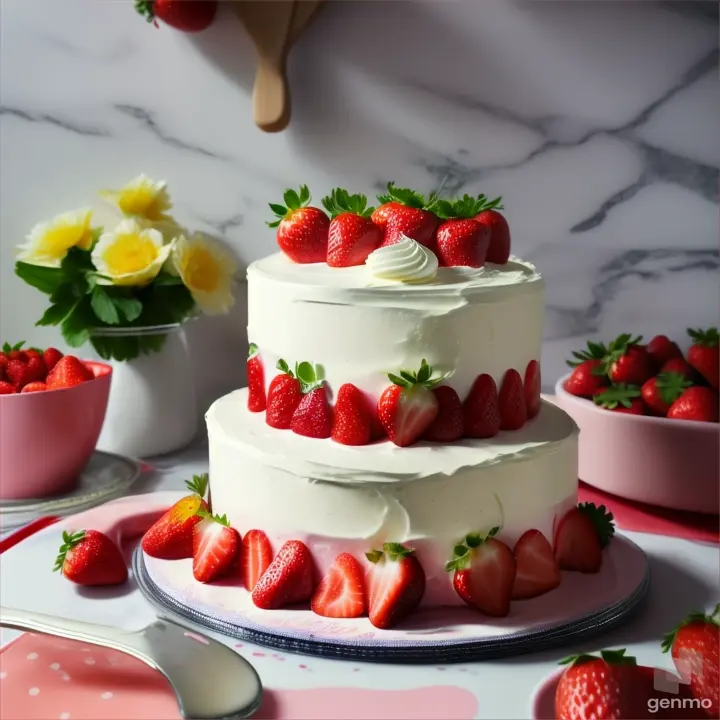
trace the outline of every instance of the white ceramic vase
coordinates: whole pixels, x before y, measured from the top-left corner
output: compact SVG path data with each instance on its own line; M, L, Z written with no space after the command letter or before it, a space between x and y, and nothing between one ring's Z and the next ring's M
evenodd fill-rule
M198 432L198 414L192 367L183 328L179 325L148 328L109 328L93 333L98 339L107 338L165 335L161 350L126 361L109 360L113 370L109 402L103 428L97 445L97 449L137 458L166 454L187 446Z

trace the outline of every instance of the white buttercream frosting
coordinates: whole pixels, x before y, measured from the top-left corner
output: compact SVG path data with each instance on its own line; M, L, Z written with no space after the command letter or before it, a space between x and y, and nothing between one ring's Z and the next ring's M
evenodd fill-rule
M438 259L430 249L410 238L403 236L401 240L395 244L379 248L370 254L366 261L366 265L370 275L373 279L406 283L422 283L430 281L436 276L439 265Z

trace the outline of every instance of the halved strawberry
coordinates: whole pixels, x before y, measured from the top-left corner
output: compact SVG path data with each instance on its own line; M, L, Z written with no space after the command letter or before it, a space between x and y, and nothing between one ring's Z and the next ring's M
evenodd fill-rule
M394 626L406 617L418 607L424 594L426 581L424 571L412 549L398 543L384 543L381 550L374 550L366 553L366 557L372 564L366 575L369 618L372 625L381 629L386 629Z
M303 436L322 439L331 437L333 421L332 409L328 401L326 388L324 382L320 376L320 370L307 362L297 364L295 374L300 383L303 396L292 417L290 426L293 432Z
M246 366L248 382L248 409L252 412L263 412L266 408L266 399L264 373L264 369L257 345L252 342L249 346L249 352Z
M334 416L331 436L334 441L344 445L359 446L368 444L372 438L373 416L373 409L364 393L353 384L345 383L338 389L334 410Z
M260 579L272 562L273 558L272 549L267 535L262 530L252 529L246 533L242 539L242 545L241 552L243 583L246 589L252 592Z
M559 586L561 579L560 571L550 543L541 532L534 528L525 532L516 543L513 552L516 562L517 570L512 591L512 599L527 599L543 594Z
M336 618L353 618L362 616L365 612L365 594L364 571L359 562L350 553L341 553L335 560L327 575L323 579L313 595L311 602L311 610L320 616Z
M201 510L208 511L208 506L203 498L206 493L209 479L207 474L202 474L185 483L187 487L192 493L176 502L165 514L150 527L143 537L141 544L143 551L152 557L163 559L181 559L193 557L193 531L195 527L202 519L197 513Z
M457 393L454 389L448 386L440 386L433 390L438 403L438 413L423 435L423 439L430 441L448 443L459 439L463 436L464 428L464 417L463 406Z
M523 381L517 370L511 369L505 373L500 389L498 399L498 405L500 416L500 430L516 430L522 428L528 417L525 400Z
M323 199L323 204L331 216L328 241L327 264L332 267L347 267L365 264L367 257L382 243L382 232L370 218L374 208L367 207L367 197L359 194L349 195L345 189L337 188L332 191L331 195Z
M586 573L595 573L599 571L602 563L602 549L608 545L614 533L613 515L607 511L604 505L597 507L592 503L583 503L568 511L559 522L555 530L554 547L555 556L561 569Z
M306 545L300 541L292 540L284 544L273 561L258 582L252 592L252 601L258 607L264 609L274 609L310 600L314 589L314 573L313 560L310 552Z
M200 509L198 514L202 520L193 528L193 577L200 582L209 583L229 572L235 565L241 546L241 539L237 531L230 526L226 516L213 515Z
M270 426L277 429L289 429L295 412L303 397L301 382L291 370L285 360L280 359L277 364L277 368L282 372L271 381L267 395L266 423Z
M378 196L378 200L381 204L372 214L371 219L383 232L382 247L394 244L401 240L403 236L414 240L420 244L435 250L435 231L439 221L431 209L436 200L436 196L432 194L426 199L423 195L411 189L395 187L394 183L390 182L387 186L387 193Z
M528 419L534 418L539 412L541 404L541 375L539 362L531 359L526 368L524 380L524 396Z
M464 419L464 436L472 438L490 438L496 436L500 429L500 419L497 389L493 378L487 374L481 374L476 379L463 405Z
M382 393L378 403L378 416L391 441L398 446L409 446L418 440L434 420L438 412L438 400L431 390L444 379L444 376L432 378L433 370L423 358L419 372L400 371L400 375L387 374L393 384Z
M509 547L495 537L499 531L500 527L495 527L486 533L470 533L454 547L452 559L446 565L445 570L453 573L453 585L458 595L469 605L490 616L503 617L509 613L511 596L516 573L516 561Z

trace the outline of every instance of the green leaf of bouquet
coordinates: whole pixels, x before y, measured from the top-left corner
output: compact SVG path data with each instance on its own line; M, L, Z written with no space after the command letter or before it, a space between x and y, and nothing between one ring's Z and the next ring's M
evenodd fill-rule
M184 283L180 277L167 272L160 272L156 278L153 282L154 285L161 286L166 286L181 285Z
M90 297L86 295L77 300L75 304L69 313L62 322L61 329L63 337L69 346L73 348L82 346L90 337L91 331L96 322L95 315L90 304Z
M92 309L96 317L102 322L111 325L118 325L120 322L120 316L113 300L101 285L96 285L93 289L90 295L90 300Z
M126 321L131 323L139 318L143 310L143 305L141 301L135 298L123 297L113 297L112 300L116 308L124 317Z
M35 265L19 261L15 264L15 274L21 279L28 284L42 292L50 295L56 291L66 279L62 268L53 268Z
M78 248L71 248L65 257L62 262L62 270L68 279L75 280L78 276L82 276L87 272L94 271L94 267L92 263L90 251L81 250Z
M55 326L62 322L67 316L74 306L74 301L71 300L53 304L49 307L47 309L41 318L36 322L36 326Z

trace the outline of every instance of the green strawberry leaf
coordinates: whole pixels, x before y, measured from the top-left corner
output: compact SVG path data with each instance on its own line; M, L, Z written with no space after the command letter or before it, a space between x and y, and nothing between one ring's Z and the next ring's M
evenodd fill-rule
M92 291L90 297L91 306L96 316L102 322L111 325L116 325L120 323L120 316L113 301L102 286L95 286Z
M15 265L15 274L26 283L44 293L50 295L56 291L66 280L63 270L60 268L52 268L39 266L19 261Z
M597 532L601 547L605 548L610 542L615 533L614 516L603 504L598 507L593 503L587 502L578 504L578 510L588 516L592 522Z

